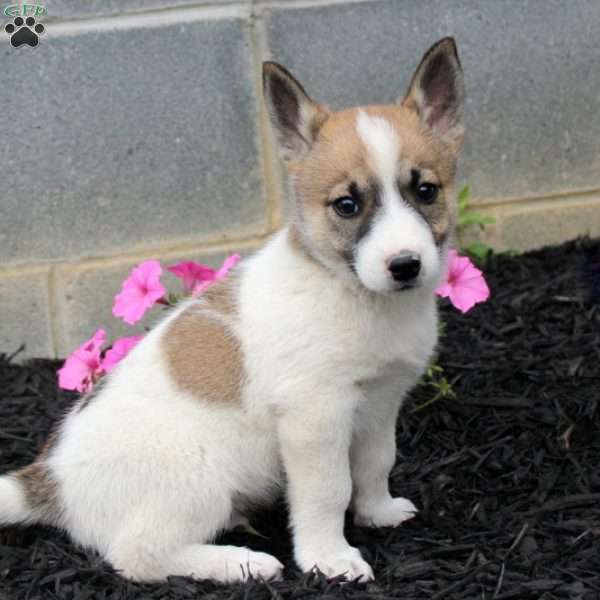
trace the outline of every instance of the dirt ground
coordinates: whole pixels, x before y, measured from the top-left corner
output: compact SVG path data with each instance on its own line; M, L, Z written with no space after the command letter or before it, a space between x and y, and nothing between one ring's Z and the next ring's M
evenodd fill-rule
M158 585L136 585L122 579L94 554L74 546L62 532L37 527L0 530L0 599L163 599L322 598L427 600L452 599L545 599L600 600L600 241L581 240L518 256L491 256L483 268L493 293L490 301L463 315L443 304L445 333L440 345L439 362L456 395L419 408L436 394L434 386L423 384L414 391L398 422L398 460L391 477L392 492L409 498L421 509L417 517L396 530L370 530L347 525L347 536L374 566L376 581L367 584L330 582L316 575L300 575L292 562L284 502L272 510L255 515L253 525L262 536L236 532L223 537L220 542L244 544L274 554L286 564L285 581L226 586L180 578ZM74 397L57 390L55 371L61 363L38 359L19 366L5 357L0 360L0 473L30 462L51 427Z

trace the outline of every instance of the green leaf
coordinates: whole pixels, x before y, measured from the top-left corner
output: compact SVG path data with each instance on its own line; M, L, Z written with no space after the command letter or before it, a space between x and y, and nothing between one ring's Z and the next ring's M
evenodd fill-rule
M416 412L444 398L455 398L456 395L453 389L452 385L444 375L444 369L438 364L432 361L429 365L422 381L426 385L435 390L435 393L426 401L422 404L414 407L412 412Z
M490 224L495 224L495 218L493 217L474 212L465 212L459 216L458 223L458 227L462 226L477 225L482 226Z
M483 243L478 242L471 244L465 249L468 254L476 258L481 260L485 259L492 250L489 246Z
M446 331L446 324L444 321L440 320L439 322L438 320L438 335L439 337L443 337L445 335Z
M172 292L168 294L167 299L168 303L172 306L175 306L182 298L180 297L176 294Z
M454 392L452 386L445 377L442 377L439 383L438 387L442 397L454 397Z
M465 185L459 192L457 197L458 203L459 212L465 211L467 207L470 200L470 190L469 185Z
M509 249L503 251L498 253L501 255L512 257L514 257L519 256L522 252L518 250L509 248Z
M426 371L426 378L431 379L433 379L436 373L441 373L443 372L443 368L436 364L432 364L430 365L429 365Z

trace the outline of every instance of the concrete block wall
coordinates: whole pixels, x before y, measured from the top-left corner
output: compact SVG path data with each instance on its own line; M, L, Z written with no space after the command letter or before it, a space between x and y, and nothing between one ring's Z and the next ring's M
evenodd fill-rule
M47 0L46 31L37 47L13 48L2 31L0 43L4 80L0 90L0 160L5 174L0 180L0 351L11 352L26 342L26 356L64 356L102 325L112 337L130 331L110 315L111 300L129 269L143 259L156 258L167 262L190 258L216 264L231 251L250 252L281 225L284 206L282 177L260 95L260 64L265 59L278 60L294 72L313 97L335 108L361 103L391 102L404 92L416 64L429 45L444 35L455 35L466 75L468 133L460 177L470 184L478 210L496 216L497 225L464 234L491 242L498 248L525 249L585 234L600 235L600 72L597 68L600 3L596 0L334 0L225 1L195 0Z

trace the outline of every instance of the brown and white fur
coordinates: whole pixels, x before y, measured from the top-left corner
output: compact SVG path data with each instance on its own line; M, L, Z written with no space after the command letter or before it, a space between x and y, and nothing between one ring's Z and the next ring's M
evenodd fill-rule
M271 62L264 65L265 95L288 168L292 209L291 222L225 280L212 287L203 297L185 302L158 324L90 397L84 398L71 410L33 466L0 477L0 525L42 523L64 528L75 542L95 549L126 577L142 581L161 580L172 574L230 582L252 576L271 578L281 575L282 565L275 557L245 548L211 544L217 534L245 520L251 507L268 503L284 488L289 503L296 561L305 572L316 567L329 576L371 579L373 570L343 536L344 514L349 506L358 525L395 528L417 511L411 501L390 496L387 479L395 459L395 422L402 400L424 371L436 343L437 317L434 291L441 278L455 211L454 174L462 137L463 82L454 41L446 37L430 49L416 71L405 98L396 105L359 107L334 113L312 101L297 81L283 68ZM389 268L394 258L408 255L413 265L396 280Z

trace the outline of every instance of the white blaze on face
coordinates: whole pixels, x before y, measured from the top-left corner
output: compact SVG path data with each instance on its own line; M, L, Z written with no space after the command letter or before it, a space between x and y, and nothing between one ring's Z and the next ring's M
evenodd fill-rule
M390 122L381 117L372 117L360 109L356 122L356 131L367 151L367 156L369 164L385 187L393 186L396 175L397 166L401 149L401 143L397 133Z
M418 279L420 284L435 284L439 275L440 261L433 236L428 226L420 215L402 198L397 185L398 168L402 145L399 135L390 122L382 117L369 115L363 111L359 111L356 121L356 130L367 154L367 163L376 176L380 191L381 206L375 214L369 233L362 238L355 252L355 266L358 277L367 288L377 292L383 292L395 289L395 285L388 268L389 261L403 251L410 251L421 256L421 272Z

